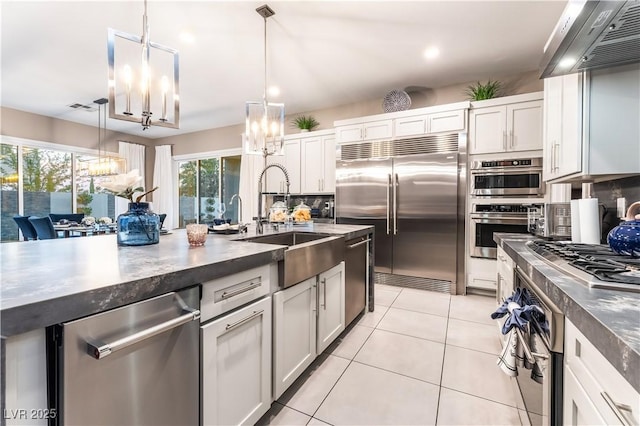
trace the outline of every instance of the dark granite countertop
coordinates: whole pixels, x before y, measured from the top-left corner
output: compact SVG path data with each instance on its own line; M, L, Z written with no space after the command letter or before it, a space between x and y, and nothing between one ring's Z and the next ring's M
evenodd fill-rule
M590 288L550 265L526 248L525 242L534 238L521 234L504 234L496 233L493 238L515 262L568 318L638 392L640 392L640 293L594 288Z
M210 235L204 247L190 248L184 230L176 230L167 235L162 235L159 244L139 247L117 247L115 235L10 243L0 245L2 283L0 289L0 331L3 338L96 313L197 284L283 259L285 247L281 246L229 240L256 235L251 226L249 232L242 235ZM344 235L347 239L373 232L373 227L344 225L316 224L309 227L295 227L300 231ZM265 227L266 233L276 232ZM281 227L279 232L290 231Z

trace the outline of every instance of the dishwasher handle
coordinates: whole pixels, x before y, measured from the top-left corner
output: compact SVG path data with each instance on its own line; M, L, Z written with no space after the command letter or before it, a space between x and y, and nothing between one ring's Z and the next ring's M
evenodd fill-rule
M370 239L366 239L359 242L352 244L348 245L347 248L347 249L351 249L359 246L369 242L372 240Z
M198 320L201 314L200 310L183 307L183 311L188 312L178 317L159 324L109 343L98 345L87 342L87 349L89 354L96 359L102 359L115 352L133 345L152 337L180 326L189 322Z

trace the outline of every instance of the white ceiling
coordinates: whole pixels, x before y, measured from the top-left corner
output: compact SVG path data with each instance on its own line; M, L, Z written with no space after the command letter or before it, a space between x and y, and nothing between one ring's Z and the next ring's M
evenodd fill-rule
M285 103L287 115L366 100L383 98L390 90L411 87L437 88L457 83L486 79L538 69L544 45L565 6L564 1L268 1L276 15L268 19L269 84L280 87L282 95L271 100ZM68 105L77 102L90 105L94 99L107 96L107 27L135 34L142 34L143 1L1 1L1 106L96 126L97 114L71 109ZM264 1L170 1L150 0L148 6L151 41L178 49L180 53L181 128L177 130L154 127L144 132L139 124L109 119L108 129L154 138L243 123L245 100L261 100L263 89L263 19L254 11ZM432 44L441 50L439 58L429 61L421 53ZM191 32L195 39L191 44L180 41L182 31Z

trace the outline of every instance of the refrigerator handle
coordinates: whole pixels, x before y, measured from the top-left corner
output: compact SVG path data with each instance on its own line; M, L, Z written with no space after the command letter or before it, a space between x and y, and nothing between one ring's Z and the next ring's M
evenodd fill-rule
M387 194L386 199L387 204L386 225L386 232L388 236L390 232L390 190L392 183L392 178L391 174L388 174Z
M398 194L398 190L399 184L398 179L398 175L396 172L395 177L395 182L393 194L394 194L393 207L393 211L394 231L394 235L397 235L398 230L397 223L397 214Z

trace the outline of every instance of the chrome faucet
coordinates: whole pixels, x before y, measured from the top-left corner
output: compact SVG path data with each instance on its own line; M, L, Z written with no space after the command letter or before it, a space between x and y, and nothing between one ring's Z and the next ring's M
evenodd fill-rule
M232 205L233 202L237 197L238 201L238 223L240 230L242 227L242 200L239 194L238 195L237 193L232 196L230 200L229 205Z
M270 168L275 167L281 170L285 176L286 186L285 203L288 207L289 202L290 182L288 173L285 167L277 163L268 165L263 169L260 175L258 182L258 214L256 218L254 218L256 221L256 233L261 234L263 233L262 214L262 180L266 172Z

